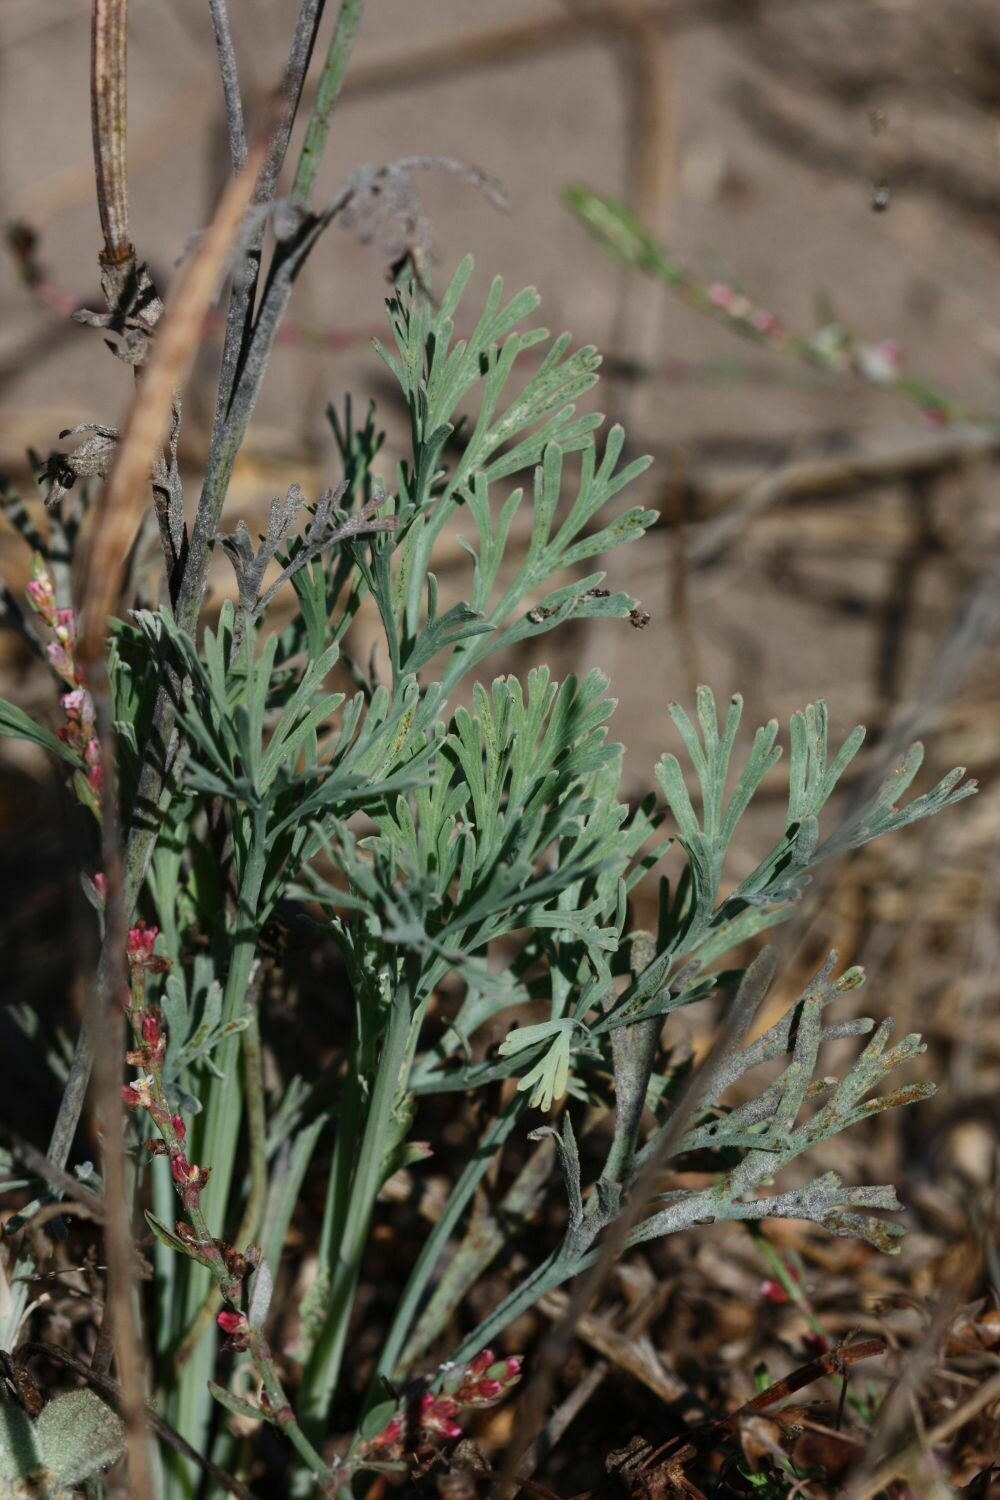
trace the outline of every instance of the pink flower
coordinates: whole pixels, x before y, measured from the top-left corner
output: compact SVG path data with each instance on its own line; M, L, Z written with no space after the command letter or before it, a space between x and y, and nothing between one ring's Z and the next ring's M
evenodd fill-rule
M235 1351L246 1350L250 1345L251 1332L245 1315L239 1312L224 1310L217 1315L217 1324L227 1335L227 1347Z
M778 1280L766 1279L760 1285L760 1294L763 1299L777 1305L789 1302L789 1296L783 1285Z
M130 964L134 967L142 967L148 965L154 955L154 948L159 929L154 926L148 928L144 922L140 922L137 926L129 930L127 940L127 956Z
M42 571L36 571L27 586L26 592L31 607L51 629L56 627L57 619L53 582L40 558L36 558L36 563L40 565Z
M755 308L749 320L755 331L764 336L768 336L774 334L780 326L779 321L775 314L763 308Z
M83 737L96 741L95 734L96 719L93 701L89 692L84 687L77 687L61 696L60 702L68 718L79 724Z
M103 873L99 872L93 876L93 883L99 895L106 901L107 896L107 882L106 877Z
M122 1101L130 1107L148 1109L152 1107L154 1102L152 1090L155 1084L155 1078L150 1073L135 1079L133 1083L122 1087Z
M522 1361L518 1356L497 1360L491 1349L484 1349L467 1364L464 1369L445 1379L445 1389L460 1406L489 1406L502 1398L521 1377Z
M183 1141L186 1134L186 1127L181 1115L172 1115L170 1118L170 1123L178 1140Z
M372 1449L391 1449L401 1442L404 1434L405 1425L403 1416L396 1414L378 1434L369 1441Z
M27 594L32 607L44 617L46 623L54 626L57 620L54 583L45 560L37 551L32 558L31 579L27 587Z
M455 1400L446 1396L436 1396L428 1392L420 1400L420 1424L422 1428L448 1438L460 1437L463 1429L454 1421L459 1409Z
M732 286L723 282L714 282L707 289L707 298L712 305L724 311L729 311L737 294Z
M75 612L71 609L61 609L57 611L56 622L54 628L57 640L68 646L74 644L76 640L76 621Z
M187 1210L200 1205L200 1196L211 1175L211 1169L190 1163L179 1153L171 1158L171 1170L173 1178L180 1188L182 1203Z
M153 1012L147 1012L142 1019L141 1028L143 1039L146 1043L155 1048L161 1042L163 1035L159 1017Z
M46 653L51 666L66 681L75 682L75 666L71 654L67 650L64 644L57 640L47 644Z
M188 1162L184 1155L180 1153L172 1158L171 1165L172 1174L176 1182L181 1185L198 1184L202 1187L210 1174L210 1170Z

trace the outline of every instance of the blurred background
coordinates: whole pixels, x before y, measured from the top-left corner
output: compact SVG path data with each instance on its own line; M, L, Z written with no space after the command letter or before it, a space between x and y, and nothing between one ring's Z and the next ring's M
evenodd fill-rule
M473 165L504 188L506 211L453 173L418 174L430 248L428 278L439 291L467 250L477 265L465 306L474 311L496 273L512 292L536 284L545 324L605 353L598 403L655 462L635 497L661 513L649 537L610 559L611 576L651 614L644 631L602 621L533 646L558 674L599 665L612 679L630 795L650 789L654 762L672 743L666 703L691 700L696 682L745 694L749 728L824 697L838 739L859 721L873 731L857 779L884 765L907 735L926 741L928 779L961 762L983 782L978 799L848 861L818 891L788 941L781 1004L832 945L871 973L858 1007L928 1036L925 1072L942 1085L936 1100L837 1141L837 1167L853 1180L896 1180L914 1230L896 1268L841 1240L827 1244L833 1299L846 1264L872 1299L905 1285L933 1299L959 1265L1000 1275L995 1245L997 1140L1000 685L995 646L1000 607L1000 301L1000 15L989 0L615 0L370 0L334 128L319 199L359 165L437 153ZM100 303L88 95L89 13L79 0L5 0L0 15L0 205L23 250L0 258L0 470L27 496L36 494L28 449L45 458L73 424L119 420L132 378L68 312ZM370 342L381 333L391 246L334 225L306 266L229 496L227 518L253 521L294 481L311 497L338 478L326 404L377 400L388 480L406 434L403 410ZM160 0L131 10L129 187L133 237L162 289L209 215L229 168L209 14L199 0ZM14 989L72 1004L70 959L56 938L72 885L52 772L7 742L0 749L0 966ZM291 0L239 0L230 11L251 120L278 78L296 7ZM622 264L592 237L563 199L572 184L620 199L662 246L676 285ZM698 1250L726 1338L753 1342L745 1293L757 1274L737 1253L719 1270L721 1235ZM219 342L209 331L185 398L184 455L191 505L207 443ZM35 712L54 694L12 633L0 634L0 692ZM735 881L779 829L784 787L779 766L772 796L747 822L731 873ZM19 540L0 535L0 569L17 594L30 562ZM447 538L437 574L455 598L463 592L463 553ZM846 1306L844 1326L863 1327L868 1310ZM701 1046L699 1018L677 1023Z

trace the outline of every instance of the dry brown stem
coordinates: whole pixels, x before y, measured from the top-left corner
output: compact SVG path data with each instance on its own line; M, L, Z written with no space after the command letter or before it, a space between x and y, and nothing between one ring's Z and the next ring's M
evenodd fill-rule
M149 473L168 431L175 390L182 382L197 347L200 331L250 200L257 169L264 156L260 146L250 156L246 170L228 184L213 219L183 271L168 306L124 427L115 461L96 506L96 520L81 580L84 620L79 649L80 659L88 666L102 657L107 620L117 604L125 563L149 497Z

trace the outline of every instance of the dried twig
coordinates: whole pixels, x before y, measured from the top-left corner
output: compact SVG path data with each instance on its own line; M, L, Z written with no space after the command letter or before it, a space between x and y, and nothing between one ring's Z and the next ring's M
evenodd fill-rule
M92 15L91 94L93 146L98 206L104 242L101 260L104 270L123 284L135 262L135 252L129 236L126 164L126 43L128 0L94 0Z
M108 617L114 613L124 565L147 500L147 487L153 460L167 432L174 394L195 351L202 323L249 202L254 166L264 154L259 147L248 162L248 170L230 183L195 253L187 263L160 329L124 429L112 468L96 508L95 526L81 581L84 616L78 655L88 667L102 658Z

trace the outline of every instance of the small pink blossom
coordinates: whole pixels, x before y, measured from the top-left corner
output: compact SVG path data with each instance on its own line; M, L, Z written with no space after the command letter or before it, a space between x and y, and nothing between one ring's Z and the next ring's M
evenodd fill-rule
M154 956L154 947L159 930L156 926L148 927L141 921L137 926L129 930L127 940L127 957L133 967L147 966Z
M179 1153L170 1159L173 1178L180 1188L182 1203L186 1209L199 1206L201 1193L205 1187L211 1175L211 1169L187 1161L183 1154Z
M75 644L77 635L76 622L76 616L72 608L58 610L54 629L57 640L67 646Z
M737 294L732 286L724 282L714 282L707 289L707 296L710 303L721 310L729 312Z
M31 607L51 629L56 627L57 616L53 581L40 555L36 554L33 564L32 577L27 586L26 592Z
M455 1421L459 1408L455 1400L446 1396L436 1396L428 1392L420 1400L420 1424L423 1429L447 1438L461 1437L462 1429Z
M772 335L777 332L780 326L779 320L775 314L763 308L755 308L750 318L751 323L756 332L766 337Z
M396 1415L389 1422L375 1437L370 1440L371 1447L377 1449L387 1449L392 1448L402 1440L405 1429L404 1418L400 1415Z
M107 897L107 881L106 876L101 872L97 872L93 878L93 883L98 893L105 901Z
M144 1042L155 1048L164 1039L159 1018L154 1012L148 1012L142 1017L141 1029Z
M784 1286L778 1281L771 1279L767 1279L760 1283L760 1295L762 1299L776 1305L786 1304L789 1300L789 1296Z
M170 1117L170 1123L179 1142L183 1141L186 1134L186 1126L181 1116L175 1114Z
M190 1161L179 1152L171 1160L169 1167L173 1180L184 1187L195 1182L203 1187L208 1180L208 1169Z
M84 688L78 687L60 696L60 703L67 716L78 718L82 720L86 703L90 696Z
M217 1315L217 1324L227 1335L227 1347L235 1351L246 1350L250 1346L251 1332L247 1320L244 1314L237 1312L224 1310Z
M71 653L67 651L65 644L57 640L47 643L46 654L50 664L60 677L69 682L76 682L75 666Z
M445 1378L444 1389L461 1406L489 1406L502 1398L521 1379L522 1361L517 1356L497 1360L492 1350L484 1349L463 1368Z
M122 1089L122 1098L124 1103L131 1107L149 1109L153 1106L154 1101L152 1090L155 1084L155 1079L151 1073L135 1079L132 1084L124 1085Z

